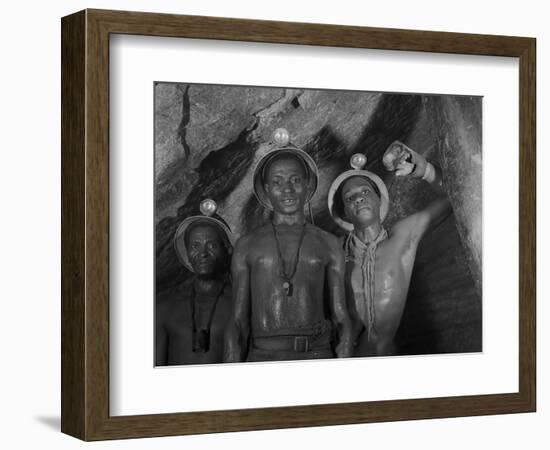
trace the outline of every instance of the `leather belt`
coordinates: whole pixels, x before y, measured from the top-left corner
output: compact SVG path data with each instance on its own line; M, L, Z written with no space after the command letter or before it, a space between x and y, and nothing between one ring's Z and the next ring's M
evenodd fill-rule
M276 351L293 351L299 353L308 352L313 350L317 350L330 347L330 334L329 332L316 336L283 336L261 337L255 337L253 343L254 347L261 350Z

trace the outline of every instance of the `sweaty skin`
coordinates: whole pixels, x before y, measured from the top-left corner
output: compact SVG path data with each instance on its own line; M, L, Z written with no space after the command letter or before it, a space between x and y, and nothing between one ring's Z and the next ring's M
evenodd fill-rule
M395 353L394 338L400 323L406 300L419 241L429 228L445 219L451 212L450 203L444 195L440 172L432 166L433 172L430 182L434 190L442 196L421 211L411 215L396 223L392 229L388 231L388 238L379 243L375 255L374 288L374 303L376 322L376 337L369 341L362 318L357 313L357 305L364 300L362 295L356 295L351 286L351 278L361 279L361 267L353 261L346 261L346 290L348 301L348 307L354 328L354 336L356 344L354 353L356 356L391 355ZM354 225L354 233L362 242L367 243L376 239L382 229L380 218L380 199L366 179L360 176L348 179L343 185L342 196L346 218ZM407 175L412 172L398 163L395 168L402 171L399 176ZM414 154L415 162L419 161L420 155Z
M215 226L198 224L189 231L187 246L189 259L195 275L180 286L176 293L165 299L159 298L156 314L156 366L173 365L219 363L223 362L224 338L225 329L232 310L232 297L228 274L228 253ZM208 320L214 310L209 330L210 334L209 350L205 352L193 351L193 324L198 329L208 329ZM195 319L193 322L193 298L194 304Z
M335 323L338 342L334 350L338 357L350 356L352 351L351 326L346 308L343 278L345 269L344 254L338 241L335 237L312 225L306 223L304 237L295 274L292 278L293 292L289 298L284 292L276 243L273 232L271 222L240 239L236 244L232 262L235 306L232 323L228 330L225 361L232 362L245 360L257 337L292 333L297 330L316 326L328 319ZM294 157L286 157L272 162L267 171L265 188L274 210L273 224L276 228L285 267L288 273L295 259L302 227L305 222L304 207L308 186L303 165ZM299 359L306 356L296 353L280 359ZM307 357L329 357L334 355L312 355Z

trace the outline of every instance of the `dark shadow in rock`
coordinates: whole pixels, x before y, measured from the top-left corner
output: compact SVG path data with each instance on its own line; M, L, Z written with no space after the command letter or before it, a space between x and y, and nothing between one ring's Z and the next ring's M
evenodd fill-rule
M319 168L333 163L340 160L347 152L347 148L345 142L335 133L330 125L325 125L318 131L308 143L302 149L312 156Z
M250 232L266 223L271 219L272 213L261 205L255 195L250 195L242 210L241 224L243 225L244 234L250 233Z
M410 354L455 353L481 351L481 300L477 294L474 283L465 261L465 250L460 240L453 215L424 236L419 245L404 313L396 338L399 354Z
M178 209L178 216L183 219L189 215L189 210L194 208L203 198L211 198L219 202L226 198L240 182L252 162L257 145L257 143L249 140L249 135L252 130L245 129L239 135L236 140L221 149L209 153L201 162L196 171L200 175L198 180L189 194L186 203Z
M387 174L382 164L382 157L384 152L393 141L398 140L406 142L408 137L412 132L419 118L422 108L422 95L384 94L359 139L349 153L364 153L368 159L367 168L383 177Z
M190 120L190 114L189 89L189 85L186 85L182 92L182 116L181 121L178 128L177 133L179 140L184 150L184 154L186 159L190 156L190 149L187 143L186 138L187 126Z
M210 198L218 202L222 202L238 184L246 172L252 161L257 144L249 139L249 135L252 129L244 129L235 140L221 149L210 152L196 170L199 176L198 180L188 195L186 201L178 210L177 217L164 218L156 227L156 292L178 285L190 275L182 266L177 257L173 244L173 237L178 225L184 218L199 212L199 203L206 198Z

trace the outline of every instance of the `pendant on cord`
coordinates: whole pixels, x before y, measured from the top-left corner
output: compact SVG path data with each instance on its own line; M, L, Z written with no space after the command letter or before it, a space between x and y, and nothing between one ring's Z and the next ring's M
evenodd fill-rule
M288 297L292 297L293 290L293 286L291 282L289 280L285 280L283 283L283 288L286 296Z
M290 280L293 278L296 272L298 264L300 260L300 252L306 229L306 221L302 225L296 253L291 263L291 269L287 270L282 254L279 240L275 224L271 221L273 233L276 246L278 258L279 274L283 281L282 286L286 297L292 297L293 293L293 286Z

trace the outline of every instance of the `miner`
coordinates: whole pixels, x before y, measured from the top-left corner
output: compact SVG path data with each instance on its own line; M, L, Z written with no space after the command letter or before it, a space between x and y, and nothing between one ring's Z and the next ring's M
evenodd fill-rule
M230 273L230 262L234 238L228 226L223 219L216 214L216 205L214 201L207 199L200 204L201 215L188 217L180 225L175 234L174 243L176 252L182 264L193 273L192 277L182 284L176 293L165 300L158 299L156 319L156 365L173 365L219 363L223 362L224 337L226 326L232 311Z
M356 154L351 159L352 170L345 171L333 181L328 196L329 211L336 223L348 233L344 245L346 262L345 281L348 306L354 330L354 356L374 356L396 354L394 338L400 323L405 305L418 244L428 228L442 222L451 212L450 204L443 189L441 172L421 155L397 140L386 150L382 161L387 170L395 171L396 176L409 176L422 179L433 188L438 195L436 199L424 209L397 222L389 231L382 226L389 207L388 191L383 181L374 173L363 169L367 158L362 154Z
M227 333L225 360L229 362L249 361L299 360L350 356L352 348L351 324L346 308L344 284L344 254L336 238L306 221L305 209L316 191L318 181L317 168L312 158L304 151L290 144L286 130L278 129L274 135L277 146L261 158L255 169L253 178L255 195L263 206L273 212L269 223L240 238L235 247L232 264L234 311Z

